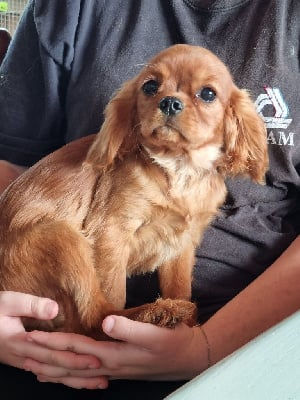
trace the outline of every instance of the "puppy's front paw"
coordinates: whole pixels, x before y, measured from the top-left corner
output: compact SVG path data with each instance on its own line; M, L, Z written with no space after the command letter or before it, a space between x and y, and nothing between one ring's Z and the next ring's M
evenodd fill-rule
M196 325L197 321L197 309L195 304L189 301L183 300L163 299L159 298L155 303L148 304L143 307L136 315L132 315L131 318L141 322L151 323L163 327L174 328L177 324L181 322L185 323L190 326Z

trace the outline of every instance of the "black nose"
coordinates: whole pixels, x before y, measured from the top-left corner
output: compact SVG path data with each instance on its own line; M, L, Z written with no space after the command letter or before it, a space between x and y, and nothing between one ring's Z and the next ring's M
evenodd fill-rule
M175 115L179 113L183 110L184 106L182 102L182 101L175 97L167 96L162 99L159 104L159 107L162 112L168 116L171 115Z

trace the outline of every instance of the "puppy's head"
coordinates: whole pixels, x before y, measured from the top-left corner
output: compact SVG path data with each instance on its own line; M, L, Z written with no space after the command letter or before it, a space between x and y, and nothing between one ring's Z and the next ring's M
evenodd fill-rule
M150 61L136 78L125 83L106 109L106 116L104 124L87 157L87 161L99 166L107 166L131 151L135 151L138 146L142 146L156 161L161 157L184 159L199 168L217 168L225 175L247 174L257 181L262 181L267 167L266 137L264 124L256 112L254 106L247 93L236 87L226 66L208 50L197 46L175 45L160 53Z

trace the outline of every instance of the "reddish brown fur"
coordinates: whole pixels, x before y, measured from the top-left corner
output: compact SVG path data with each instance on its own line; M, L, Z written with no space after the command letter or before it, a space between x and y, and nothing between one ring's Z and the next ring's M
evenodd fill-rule
M110 313L117 313L139 320L172 327L178 320L193 324L195 307L190 301L191 291L191 279L195 247L200 242L204 230L216 214L226 195L224 177L242 174L247 175L257 182L263 182L268 162L264 124L258 116L248 94L235 86L226 67L209 51L195 46L177 45L166 50L155 57L138 76L124 85L107 107L103 127L97 136L83 138L68 145L46 157L17 179L0 198L0 289L27 292L56 299L60 305L60 316L51 322L26 321L27 328L80 332L96 337L101 337L100 329L103 318ZM124 310L126 295L126 276L151 271L158 269L162 299L152 304L143 305L134 309ZM159 101L166 96L178 97L184 104L183 112L167 117L158 108ZM214 102L206 103L195 96L200 89L209 86L218 94ZM158 94L147 96L142 89L144 82L151 79L160 81Z

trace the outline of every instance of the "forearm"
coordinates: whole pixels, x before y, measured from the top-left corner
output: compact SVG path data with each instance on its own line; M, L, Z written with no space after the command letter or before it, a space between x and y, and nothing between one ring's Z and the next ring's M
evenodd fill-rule
M3 160L0 160L0 194L4 191L7 186L18 177L21 173L25 171L27 169L24 167L18 166L16 165Z
M211 362L215 363L242 346L261 333L296 311L300 308L300 237L298 237L282 255L261 275L231 301L221 309L202 326L208 338L210 349Z

